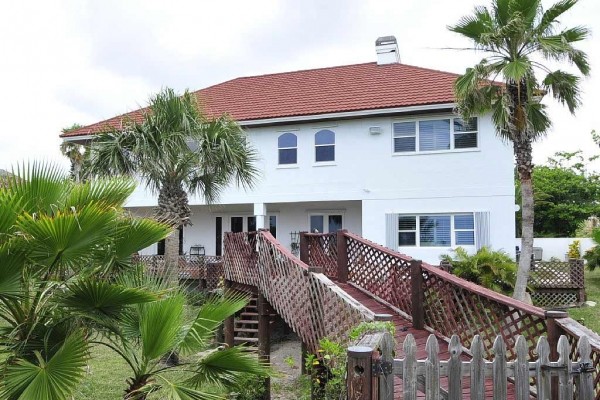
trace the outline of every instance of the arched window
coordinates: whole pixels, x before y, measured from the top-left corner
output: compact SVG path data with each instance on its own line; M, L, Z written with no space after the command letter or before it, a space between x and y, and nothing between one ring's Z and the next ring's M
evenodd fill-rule
M283 134L278 137L278 162L280 165L291 164L297 164L297 138L295 134L287 132Z
M326 130L321 130L315 134L315 162L326 162L335 161L335 134L333 131L325 129Z

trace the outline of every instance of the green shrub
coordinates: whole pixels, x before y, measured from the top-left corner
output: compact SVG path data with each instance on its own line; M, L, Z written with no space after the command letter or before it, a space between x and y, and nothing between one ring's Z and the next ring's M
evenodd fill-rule
M581 258L580 245L580 241L578 240L574 240L569 246L567 255L569 259L577 259Z
M319 357L312 355L307 356L305 367L312 377L312 390L316 399L333 400L337 400L346 399L346 382L345 378L347 359L347 346L324 337L319 343Z
M236 387L234 392L230 393L230 399L241 400L255 400L263 398L265 391L265 383L264 385L265 378L260 376L247 374L243 376Z
M394 338L395 332L395 326L393 322L385 321L377 321L373 322L362 322L357 326L351 330L349 335L350 341L354 342L359 339L365 334L369 333L373 333L386 331L390 333Z
M475 254L471 255L461 246L453 250L455 256L447 255L441 255L442 261L446 261L452 263L452 273L462 278L501 293L510 294L514 288L517 268L515 263L505 251L494 251L486 247L479 249Z
M319 343L319 358L315 355L308 355L305 362L305 366L311 377L311 388L315 399L338 400L346 399L346 380L347 358L347 344L334 341L324 337ZM394 337L395 331L395 327L392 322L384 321L377 321L373 322L362 322L350 331L349 338L352 343L359 339L365 334L387 331Z
M596 245L592 248L586 251L586 252L583 256L584 260L586 260L586 263L589 270L593 270L600 265L600 228L598 228L593 230L592 237Z

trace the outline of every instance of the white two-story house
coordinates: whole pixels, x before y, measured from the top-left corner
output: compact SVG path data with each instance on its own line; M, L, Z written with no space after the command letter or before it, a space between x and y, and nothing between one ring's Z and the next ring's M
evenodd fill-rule
M222 193L218 204L207 205L199 198L190 198L193 225L185 228L182 235L184 253L192 246L203 246L207 254L221 255L224 231L251 231L262 227L270 229L284 245L294 249L298 231L332 232L344 228L414 257L437 263L440 255L460 245L472 251L482 246L503 249L514 256L515 208L512 148L497 137L489 114L465 121L453 112L455 105L453 86L456 74L401 64L395 38L379 38L376 44L377 62L239 78L215 85L195 92L208 115L230 114L247 131L248 139L259 152L261 176L254 190L248 191L232 187ZM63 140L86 141L102 128L120 126L125 117L135 118L138 110L64 134ZM128 201L128 205L135 213L150 214L157 198L140 187ZM157 252L155 245L148 253Z

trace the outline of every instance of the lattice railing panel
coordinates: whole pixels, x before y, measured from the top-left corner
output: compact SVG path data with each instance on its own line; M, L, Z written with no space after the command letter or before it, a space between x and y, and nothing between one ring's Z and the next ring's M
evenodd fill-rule
M485 347L490 350L497 334L504 338L510 357L515 355L511 353L518 335L523 335L528 341L530 355L533 355L538 337L546 333L545 313L542 309L517 302L512 299L458 278L430 265L422 264L424 278L423 287L424 294L425 324L446 337L456 334L460 337L462 344L469 349L470 341L474 335L480 335Z
M225 234L224 247L224 265L225 263L224 275L226 279L239 283L254 286L258 286L258 268L257 270L258 254L256 248L256 242L257 232L241 232L233 233L229 232Z
M568 288L577 289L585 287L584 270L584 261L580 259L574 259L567 262L548 262L544 261L536 262L532 262L528 282L529 286L535 288Z
M259 237L259 288L271 305L299 336L312 352L317 352L319 340L325 337L331 337L339 340L345 338L350 329L365 320L373 319L373 314L345 293L323 274L309 272L308 266L295 257L267 232L260 232Z
M222 258L218 256L198 255L180 255L178 261L179 271L179 279L191 279L195 280L202 279L212 280L209 285L207 281L207 288L216 288L218 283L222 277L222 265ZM143 264L146 266L148 273L155 274L163 274L165 266L165 256L161 255L135 255L134 260ZM207 272L208 267L211 271Z
M362 289L378 297L407 314L411 315L411 300L410 257L404 256L390 250L351 233L347 232L345 236L347 241L348 265L348 280Z
M330 278L334 279L338 279L337 262L337 248L336 233L321 234L309 233L303 233L307 241L308 255L308 265L312 266L323 267L323 273Z
M547 308L552 308L572 306L579 304L579 292L577 291L566 289L548 289L543 291L539 290L531 293L532 302L537 306Z
M583 336L587 336L591 345L591 353L592 367L595 371L594 378L595 400L600 400L600 335L594 332L570 318L557 319L558 326L562 329L561 334L567 335L571 349L570 359L574 360L579 356L577 346L578 340Z

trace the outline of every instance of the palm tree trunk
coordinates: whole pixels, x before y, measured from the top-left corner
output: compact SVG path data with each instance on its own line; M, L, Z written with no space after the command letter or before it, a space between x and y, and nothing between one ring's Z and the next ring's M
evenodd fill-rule
M534 205L532 175L533 166L532 159L532 146L530 140L524 140L513 142L518 174L521 185L521 195L522 199L521 204L522 221L521 234L521 251L513 298L526 302L528 297L526 291L533 250L534 226Z
M181 182L163 182L158 197L158 206L156 210L156 214L158 219L172 225L174 230L165 240L165 265L164 278L170 282L176 284L178 283L179 253L179 234L178 227L189 224L191 213L188 203L187 193L183 189Z
M166 237L165 242L165 269L163 273L163 278L169 282L177 285L179 276L179 233L178 229L174 229L170 235Z

